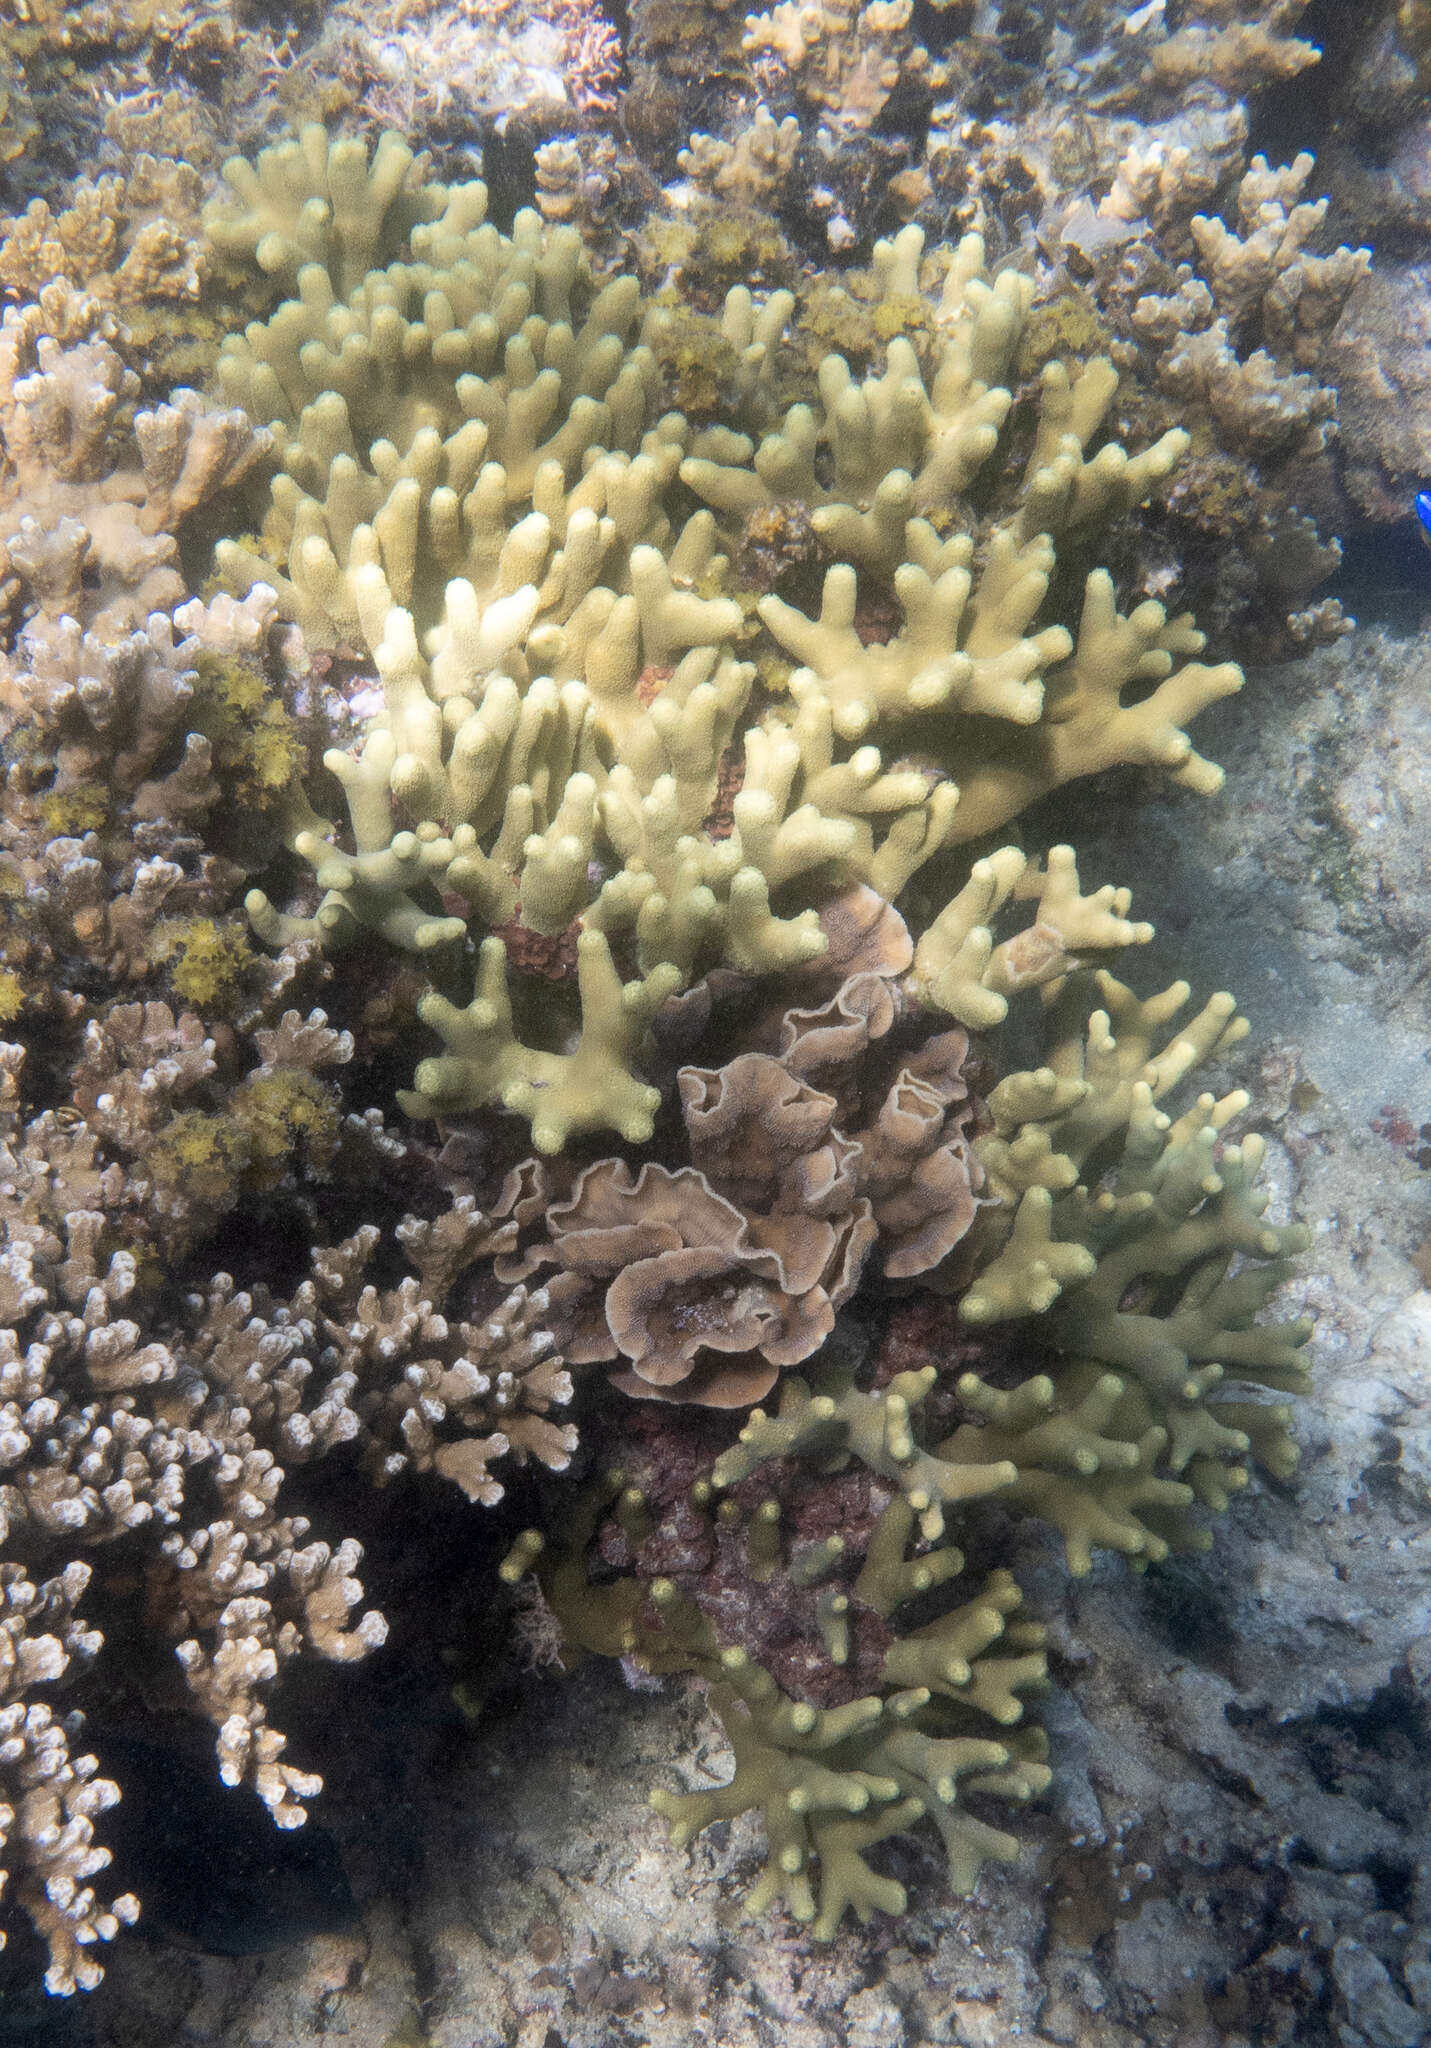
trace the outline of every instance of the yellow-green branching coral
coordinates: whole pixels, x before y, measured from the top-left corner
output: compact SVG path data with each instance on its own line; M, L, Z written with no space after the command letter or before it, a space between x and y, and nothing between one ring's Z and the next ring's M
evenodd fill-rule
M312 122L293 137L260 151L255 163L236 155L222 166L230 196L213 201L204 211L204 229L212 245L229 258L251 258L264 273L292 283L305 263L317 261L328 267L346 292L357 286L374 265L399 253L413 227L440 215L453 201L448 189L415 176L416 153L395 133L384 133L371 157L360 140L329 138L321 123Z
M220 547L220 570L235 583L266 577L310 635L369 647L384 699L357 751L327 757L345 795L351 835L295 805L292 839L325 893L306 928L253 897L254 925L272 943L304 927L332 945L367 927L414 951L503 938L507 972L520 971L526 935L603 934L620 963L624 1081L610 1128L641 1126L640 1030L663 994L721 963L754 974L788 970L823 944L811 913L833 890L863 881L892 899L929 860L990 834L1062 782L1123 762L1161 766L1190 788L1217 786L1183 729L1199 708L1241 683L1237 669L1199 663L1200 635L1149 598L1121 613L1111 579L1094 568L1074 623L1045 617L1056 558L1154 490L1183 451L1177 432L1137 455L1101 438L1117 380L1107 362L1045 366L1031 455L992 519L967 505L996 466L1030 288L1013 270L990 279L977 236L930 265L912 228L875 252L881 303L925 305L924 353L897 333L868 376L827 355L810 394L761 437L661 412L661 312L630 278L592 281L578 234L519 213L509 235L487 222L481 186L408 191L398 152L320 163L311 139L255 185L299 177L311 221L268 247L279 269L295 264L298 295L226 346L220 372L226 394L272 425L281 465L257 549ZM974 871L926 936L913 984L920 999L976 1026L995 1019L1011 990L1147 936L1116 889L1081 898L1007 849ZM448 1046L409 1104L535 1112L561 1073L591 1073L592 1022L576 985L557 990L546 1039L526 1045L519 1000L500 1012L498 955L489 949L468 1017L433 1006ZM807 518L829 560L817 616L768 591L754 607L730 565L747 518L786 507ZM721 331L741 362L735 404L773 418L766 374L793 302L733 293ZM330 187L336 177L371 214L388 187L406 194L407 251L354 280ZM1001 952L989 923L1010 895L1037 898L1036 939ZM602 1122L595 1101L540 1120L547 1139ZM870 608L894 602L897 624L872 628Z
M659 1472L647 1492L628 1471L613 1471L578 1500L558 1546L529 1531L515 1544L502 1573L513 1584L530 1570L571 1654L624 1655L651 1672L692 1674L702 1679L734 1753L735 1772L723 1787L650 1795L679 1848L717 1821L756 1810L768 1837L764 1867L746 1902L752 1913L782 1904L820 1940L832 1938L846 1913L903 1912L906 1888L867 1861L868 1850L929 1818L941 1837L953 1888L970 1891L984 1862L1013 1860L1018 1840L981 1813L1027 1802L1050 1782L1043 1731L1023 1724L1026 1701L1045 1684L1042 1630L1021 1616L1022 1596L1007 1571L955 1592L927 1619L929 1596L960 1579L964 1560L953 1544L919 1537L909 1491L901 1491L845 1540L801 1545L782 1526L782 1498L758 1496L742 1479L768 1459L784 1461L783 1504L841 1453L899 1473L914 1457L908 1411L925 1389L891 1387L883 1397L856 1395L837 1373L829 1395L787 1380L781 1421L753 1415L736 1465L722 1459L681 1498ZM837 1676L831 1698L819 1705L753 1651L725 1635L703 1604L715 1582L738 1580L744 1567L766 1611L809 1633L802 1663L824 1658ZM588 1573L587 1547L609 1518L636 1571L595 1583ZM680 1528L686 1566L669 1576L642 1573L643 1551ZM922 1599L926 1618L904 1624L903 1609ZM1000 1478L975 1471L972 1490L988 1491Z
M535 1145L547 1154L562 1151L572 1138L592 1130L613 1130L632 1144L651 1137L660 1094L632 1075L633 1056L654 1010L679 986L679 973L670 965L632 983L621 984L604 934L595 930L584 933L577 946L581 1028L573 1049L563 1052L534 1050L516 1037L507 980L506 955L500 939L484 941L473 1003L460 1010L433 992L422 1000L421 1013L447 1046L446 1055L425 1060L418 1066L415 1089L401 1098L403 1107L414 1115L457 1114L494 1103L530 1121Z
M1197 1064L1239 1035L1234 1005L1220 996L1169 1036L1188 993L1182 985L1141 1003L1108 977L1076 973L1055 999L1046 1066L1010 1076L994 1091L994 1127L979 1141L990 1205L962 1299L910 1301L910 1337L891 1326L874 1358L867 1329L842 1315L830 1340L746 1417L735 1441L706 1464L668 1406L636 1430L616 1424L622 1459L542 1535L526 1531L503 1568L510 1584L532 1574L543 1621L570 1653L623 1656L645 1671L698 1677L735 1756L727 1784L652 1794L680 1846L718 1820L758 1811L768 1843L750 1906L781 1905L826 1939L846 1912L903 1911L906 1894L868 1856L879 1841L933 1822L956 1890L971 1889L983 1863L1018 1853L997 1808L1032 1798L1049 1783L1042 1732L1027 1717L1046 1677L1041 1635L1010 1572L966 1573L964 1550L997 1557L1008 1515L1047 1523L1077 1576L1102 1550L1141 1568L1209 1545L1205 1510L1223 1510L1257 1463L1285 1478L1296 1461L1288 1407L1264 1396L1301 1390L1305 1322L1256 1322L1307 1233L1267 1222L1255 1182L1262 1146L1226 1135L1247 1098L1202 1096L1178 1116L1157 1107ZM964 1324L1010 1320L1013 1338L977 1373L901 1364L911 1353L938 1361L958 1342Z
M1095 978L1104 1005L1083 1018L1083 991L1072 981L1053 1007L1048 1061L1039 1069L1007 1076L988 1099L994 1127L975 1143L992 1200L978 1221L983 1237L976 1276L960 1304L964 1319L978 1325L1037 1314L1060 1350L1114 1369L1112 1406L1130 1443L1156 1436L1154 1464L1189 1488L1188 1497L1216 1506L1245 1481L1247 1457L1285 1478L1295 1460L1286 1406L1226 1396L1226 1383L1239 1382L1283 1394L1305 1390L1308 1320L1263 1324L1256 1320L1310 1239L1305 1226L1267 1221L1268 1194L1256 1184L1266 1145L1255 1133L1234 1141L1225 1132L1249 1104L1241 1090L1217 1099L1205 1093L1176 1118L1158 1105L1197 1065L1246 1034L1231 997L1219 994L1167 1036L1189 996L1184 983L1142 1002L1106 972Z

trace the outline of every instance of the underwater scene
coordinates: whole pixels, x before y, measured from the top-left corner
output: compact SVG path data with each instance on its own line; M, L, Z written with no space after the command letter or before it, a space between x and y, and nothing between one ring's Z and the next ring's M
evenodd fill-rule
M0 2048L1418 2048L1431 2019L1431 0L559 0L0 0Z

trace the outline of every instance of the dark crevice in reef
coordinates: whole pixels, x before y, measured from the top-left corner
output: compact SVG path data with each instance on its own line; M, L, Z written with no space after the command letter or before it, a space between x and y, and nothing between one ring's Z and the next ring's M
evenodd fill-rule
M1294 34L1322 50L1321 61L1282 81L1274 81L1258 94L1251 107L1250 151L1264 153L1270 163L1290 162L1300 150L1316 149L1331 120L1336 90L1345 75L1348 57L1358 39L1365 40L1365 24L1361 8L1341 0L1312 0L1295 24Z
M1410 517L1400 524L1372 533L1351 533L1343 540L1343 560L1338 579L1338 593L1345 607L1363 628L1380 627L1402 634L1422 631L1431 608L1431 554L1417 521Z
M1325 1792L1355 1801L1402 1828L1412 1826L1420 1814L1429 1731L1426 1704L1417 1697L1408 1673L1402 1673L1364 1702L1353 1705L1324 1705L1311 1715L1271 1728L1265 1709L1245 1709L1233 1701L1224 1710L1233 1727L1254 1729L1266 1740L1294 1743L1316 1783ZM1377 1878L1378 1887L1393 1895L1407 1882L1396 1859L1382 1858Z
M485 132L482 144L483 178L488 190L487 218L504 232L509 232L517 212L536 203L535 147L544 138L534 134L526 124L513 124Z
M1194 1660L1200 1667L1233 1679L1231 1648L1233 1640L1226 1603L1217 1580L1191 1558L1176 1556L1147 1570L1141 1585L1141 1609L1144 1622L1177 1652Z

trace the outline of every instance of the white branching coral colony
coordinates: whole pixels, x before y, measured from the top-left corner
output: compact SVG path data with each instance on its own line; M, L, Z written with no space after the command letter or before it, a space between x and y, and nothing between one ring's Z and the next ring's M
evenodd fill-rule
M642 1037L661 1004L712 964L759 974L798 965L823 949L814 907L838 883L864 882L892 900L935 855L993 836L1030 802L1072 778L1135 761L1204 792L1220 781L1183 730L1198 709L1241 684L1234 665L1204 665L1194 625L1148 599L1121 615L1108 574L1090 573L1075 627L1038 624L1060 544L1141 503L1183 452L1177 430L1138 455L1099 439L1117 384L1107 361L1044 371L1034 442L1007 516L979 524L964 508L996 454L1012 400L1008 371L1032 289L1014 270L990 279L977 236L928 260L917 228L876 249L885 299L934 292L927 349L896 335L882 371L859 380L836 354L820 364L818 401L778 410L771 387L791 296L729 294L722 329L739 365L733 404L753 433L659 413L662 319L628 276L590 284L579 235L520 213L509 237L487 222L483 186L407 188L401 146L389 139L369 166L337 144L323 173L331 186L368 179L368 205L302 202L299 146L273 152L242 180L248 208L218 225L296 281L298 296L225 347L219 370L225 397L271 427L282 460L258 551L223 543L219 567L237 590L266 579L310 637L368 647L385 699L356 754L326 757L347 798L351 851L330 822L309 815L293 837L325 892L310 928L331 946L363 927L424 953L485 930L471 1003L430 995L422 1012L447 1049L422 1063L404 1106L415 1115L498 1106L528 1119L540 1151L603 1127L634 1143L650 1136L656 1097L634 1072ZM1067 861L1040 872L1011 847L980 859L920 940L910 986L919 999L979 1027L1001 1015L1008 992L1148 936L1113 887L1083 895ZM831 560L817 617L768 594L754 608L777 648L758 684L754 622L730 574L728 551L753 513L805 514ZM565 1037L531 1043L502 928L553 941L576 923L580 1012ZM883 641L861 628L864 590L891 587L901 616ZM262 937L280 944L296 927L256 893L249 910ZM996 944L993 921L1011 900L1034 906L1029 928ZM408 253L361 273L373 248L408 228ZM675 520L681 486L703 504Z

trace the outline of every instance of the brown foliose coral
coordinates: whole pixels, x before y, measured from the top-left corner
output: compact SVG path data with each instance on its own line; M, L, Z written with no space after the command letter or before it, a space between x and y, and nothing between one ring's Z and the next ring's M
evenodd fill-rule
M895 979L914 951L898 917L886 909L871 930L865 920L874 892L861 892L825 913L845 972L807 971L808 1001L836 982L826 1000L742 1016L742 1039L772 1049L741 1051L717 1067L682 1064L674 1075L689 1166L604 1160L556 1181L547 1169L523 1187L514 1216L540 1222L539 1234L525 1227L522 1256L503 1269L523 1274L553 1266L568 1282L564 1351L575 1362L611 1361L615 1385L640 1397L740 1408L767 1395L780 1371L815 1354L834 1328L836 1310L855 1293L866 1267L905 1279L934 1270L970 1230L982 1176L969 1141L974 1105L963 1069L970 1042L963 1031L932 1031ZM702 988L684 1003L718 1024L731 987L714 998ZM666 1028L674 1038L691 1029L691 1017L676 1015ZM859 934L860 950L852 959L841 941Z

